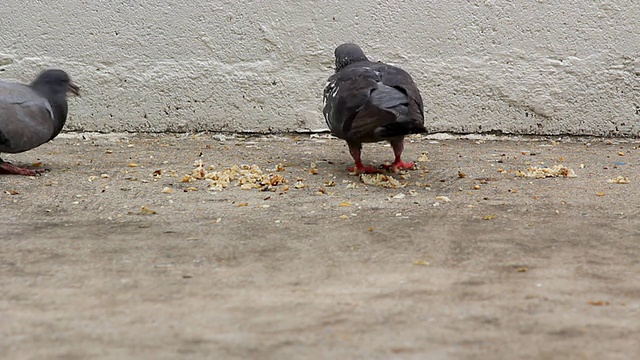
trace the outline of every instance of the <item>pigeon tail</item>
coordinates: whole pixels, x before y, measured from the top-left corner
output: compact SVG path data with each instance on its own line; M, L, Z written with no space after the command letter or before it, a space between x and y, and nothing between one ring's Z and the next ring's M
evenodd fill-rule
M407 117L401 117L395 122L391 123L378 127L375 131L376 135L381 138L389 138L411 134L427 133L427 131L424 125L418 123Z

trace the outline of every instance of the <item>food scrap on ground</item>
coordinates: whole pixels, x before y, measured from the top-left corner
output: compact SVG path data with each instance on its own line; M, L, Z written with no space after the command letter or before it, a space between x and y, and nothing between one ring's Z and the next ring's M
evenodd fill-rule
M593 301L588 301L587 304L594 306L605 306L611 304L607 301L605 301L599 300L595 301L591 300Z
M608 183L617 184L629 184L629 180L628 177L623 176L619 176L617 177L612 179L608 179L607 181Z
M200 180L205 180L209 182L208 189L214 191L220 191L230 186L237 186L244 190L255 189L262 189L287 183L287 181L282 175L274 173L265 173L258 165L233 165L232 167L219 171L215 171L213 165L206 169L203 162L200 160L194 164L195 168L192 173L184 176L179 182L194 182ZM275 171L280 171L280 164Z
M528 171L517 171L516 175L520 177L531 178L541 178L560 177L573 178L578 177L573 170L561 164L557 164L550 168L548 167L531 167L526 170Z
M360 179L363 183L367 185L378 186L388 188L404 188L406 184L403 184L399 181L391 176L383 174L361 174Z
M156 215L157 213L157 211L147 207L148 206L142 206L140 209L140 211L136 212L131 211L126 214L130 215Z

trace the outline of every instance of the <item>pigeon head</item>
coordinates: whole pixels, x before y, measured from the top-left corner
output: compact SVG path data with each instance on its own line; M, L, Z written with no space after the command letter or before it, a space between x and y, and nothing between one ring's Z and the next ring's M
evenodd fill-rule
M346 43L339 46L335 49L335 68L336 72L353 63L361 61L368 61L368 59L362 50L357 44Z
M31 87L39 93L48 98L57 98L61 97L65 99L67 91L77 96L80 96L80 88L74 84L67 73L61 70L55 69L44 70L32 83Z
M53 112L54 124L54 130L51 139L55 138L61 131L66 121L68 108L67 101L67 91L80 97L80 91L79 87L73 84L68 74L62 70L54 69L50 69L42 72L38 76L30 85L35 92L47 99Z

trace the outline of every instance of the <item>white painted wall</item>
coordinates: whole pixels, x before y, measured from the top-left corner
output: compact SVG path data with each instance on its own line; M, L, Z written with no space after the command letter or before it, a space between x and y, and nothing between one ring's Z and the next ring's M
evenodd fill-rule
M60 0L54 1L4 0L0 13L0 78L28 81L42 68L55 67L66 69L84 90L84 97L72 100L68 130L107 131L155 131L217 130L238 131L287 131L324 128L321 112L321 90L332 70L334 46L346 41L358 42L372 59L396 63L410 71L421 88L428 112L427 126L430 130L466 132L499 130L514 133L553 134L636 135L640 134L640 0L558 0L414 1L354 0L348 1L286 0L254 1L154 0L136 1Z

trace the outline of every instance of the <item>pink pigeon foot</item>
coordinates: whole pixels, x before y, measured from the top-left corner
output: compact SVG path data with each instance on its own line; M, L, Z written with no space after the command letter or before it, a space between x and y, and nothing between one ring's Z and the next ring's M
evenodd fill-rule
M392 165L387 164L382 165L385 169L390 170L391 170L395 173L397 173L401 170L408 170L414 168L415 164L412 162L405 162L399 159L396 159Z
M393 164L389 165L383 165L387 169L391 169L394 173L398 173L400 170L407 169L411 169L415 166L413 162L405 162L401 160L401 155L403 151L404 147L404 138L402 137L398 139L391 140L390 143L393 149L395 157Z
M360 166L351 166L346 169L350 172L356 172L359 174L375 174L380 172L379 170L372 166L365 166L362 164L358 165Z
M0 161L0 173L7 174L11 174L29 176L34 176L39 175L44 172L46 172L46 169L39 169L33 170L17 166L7 162Z
M357 171L358 174L370 174L379 173L380 171L374 167L370 166L364 166L361 160L361 143L354 143L348 142L348 145L350 153L355 162L355 166L352 166L346 169L351 172Z

